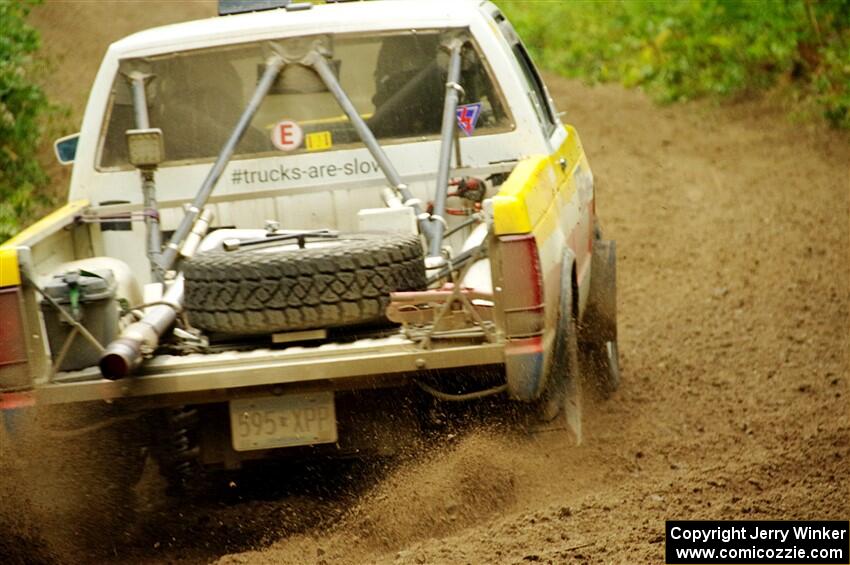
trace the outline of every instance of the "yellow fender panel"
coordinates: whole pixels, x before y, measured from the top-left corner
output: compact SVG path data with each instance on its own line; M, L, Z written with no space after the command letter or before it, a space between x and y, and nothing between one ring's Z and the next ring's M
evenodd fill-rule
M495 231L496 235L518 234L529 233L545 212L551 203L556 185L556 178L548 155L537 155L525 159L519 162L493 199Z
M544 216L559 192L568 199L575 187L572 178L575 168L584 157L580 140L573 126L566 126L567 136L562 145L550 155L534 155L524 159L518 163L493 199L494 221L494 230L497 235L530 233Z
M13 286L17 286L21 284L21 280L18 263L17 253L17 249L13 247L0 247L0 287Z

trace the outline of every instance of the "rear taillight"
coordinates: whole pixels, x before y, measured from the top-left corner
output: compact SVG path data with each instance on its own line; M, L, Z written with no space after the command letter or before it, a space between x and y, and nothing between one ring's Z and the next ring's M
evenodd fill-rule
M35 405L35 398L32 391L23 391L19 392L10 392L4 393L0 392L0 411L7 410L14 410L22 408L30 407Z
M0 288L0 370L12 365L25 364L27 360L27 352L21 307L22 303L20 287Z
M0 247L0 390L18 389L31 385L31 379L28 360L27 334L23 314L23 297L16 249L11 247Z
M502 282L501 303L503 307L505 324L505 333L508 338L516 338L540 335L544 328L544 309L543 276L536 241L532 234L504 236L499 238L501 258Z

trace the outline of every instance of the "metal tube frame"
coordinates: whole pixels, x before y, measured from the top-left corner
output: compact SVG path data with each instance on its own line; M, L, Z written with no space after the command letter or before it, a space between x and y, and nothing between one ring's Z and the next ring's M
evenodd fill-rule
M267 60L264 72L250 100L233 131L223 147L197 194L163 252L160 266L166 271L172 269L178 256L180 247L191 230L194 223L206 203L254 116L271 88L274 82L284 65L284 61L280 56L274 55Z
M464 42L458 38L453 38L444 47L448 49L450 54L441 130L441 143L436 182L434 203L431 219L434 226L429 243L429 254L425 264L430 268L442 267L446 262L442 254L443 237L448 225L444 218L447 197L453 145L457 119L456 115L458 102L463 89L459 84L461 68L461 52Z
M164 272L161 266L162 241L156 197L155 172L155 167L139 168L142 179L143 205L145 213L146 241L146 252L150 263L152 280L160 282L164 281ZM138 129L149 129L150 125L145 88L149 75L139 72L134 72L127 76L131 85L136 127Z
M146 82L151 76L140 72L134 72L126 75L131 85L133 103L136 127L139 129L147 129L150 127L145 88Z
M441 147L437 178L434 213L430 214L424 211L419 200L415 198L402 179L369 127L359 114L337 79L329 63L321 53L315 50L304 59L304 63L314 68L351 122L359 136L378 164L388 181L392 189L400 194L404 204L413 208L416 215L421 233L427 238L430 253L426 259L426 268L438 268L445 265L445 260L442 256L442 244L447 225L443 217L447 195L457 106L460 94L463 90L459 84L461 67L461 52L464 42L459 38L453 38L444 45L450 52L449 68L441 131Z
M419 223L420 231L430 240L433 230L429 214L423 211L420 201L414 197L368 126L359 114L350 99L342 88L329 64L323 55L317 51L313 51L305 58L304 62L314 68L351 122L359 136L376 161L386 177L392 189L400 193L404 204L413 208Z
M412 194L366 123L361 117L336 78L326 58L315 49L300 62L315 70L348 117L361 139L384 173L393 190L401 195L404 204L413 208L418 218L420 230L429 242L431 250L442 260L440 250L446 222L441 215L432 216L423 211L421 204ZM179 255L180 248L215 187L247 128L286 63L281 55L274 55L267 59L264 72L248 104L164 251L159 256L158 268L164 272L172 269ZM182 304L184 286L181 274L162 298L166 303L149 309L147 314L138 322L127 328L120 337L108 345L100 360L101 373L108 379L117 379L126 376L140 364L144 350L155 349L161 336L174 322ZM460 59L463 42L456 38L447 43L450 54L449 78L447 82L441 135L442 141L438 174L435 210L444 210L447 194L454 123L459 91ZM143 128L149 127L144 88L145 75L138 74L131 77L137 126ZM155 203L151 189L150 201ZM458 257L466 260L465 253Z

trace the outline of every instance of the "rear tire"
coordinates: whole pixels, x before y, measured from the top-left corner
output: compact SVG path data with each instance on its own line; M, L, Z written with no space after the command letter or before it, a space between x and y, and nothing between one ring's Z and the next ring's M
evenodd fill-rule
M581 329L581 362L585 372L600 398L609 398L619 388L620 382L616 286L616 242L601 239L601 231L597 228L591 267L590 291Z

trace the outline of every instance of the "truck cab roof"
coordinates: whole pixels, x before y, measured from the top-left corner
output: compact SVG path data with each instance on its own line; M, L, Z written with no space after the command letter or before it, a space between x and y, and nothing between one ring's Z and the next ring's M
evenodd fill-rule
M317 33L340 33L400 29L464 27L481 18L493 4L476 0L376 0L369 2L358 2L315 5L311 9L294 11L279 9L217 17L153 28L131 35L112 44L109 49L111 54L117 58L135 57L174 51L177 45L182 50L238 43L240 38L251 41Z

